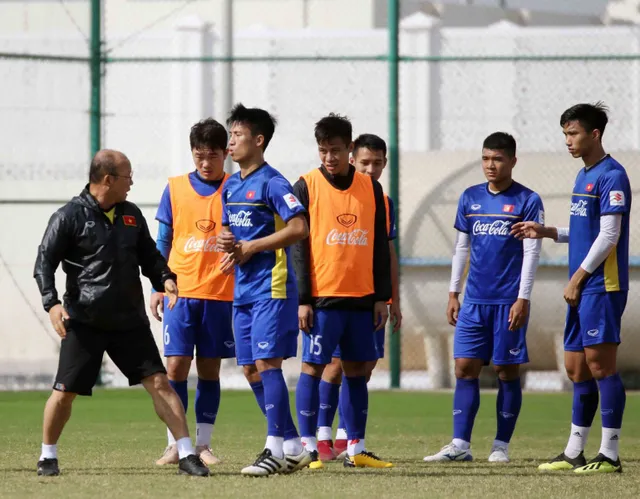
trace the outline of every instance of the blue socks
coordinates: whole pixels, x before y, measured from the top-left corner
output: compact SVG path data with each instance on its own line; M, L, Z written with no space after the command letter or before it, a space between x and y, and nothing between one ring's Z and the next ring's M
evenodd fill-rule
M250 382L250 386L254 393L257 403L263 414L266 416L265 404L264 395L264 387L262 381L251 383Z
M470 442L473 427L476 415L479 408L480 402L479 379L457 379L454 395L453 414L453 438L462 440L466 442Z
M256 382L250 384L257 402L264 416L266 416L265 404L264 400L265 396L264 386L262 381ZM299 436L291 415L289 410L286 415L284 438L286 440L298 438Z
M340 390L340 385L326 382L322 380L319 386L319 404L318 427L332 427L336 412L338 409Z
M620 376L617 372L616 374L602 379L597 382L600 391L601 403L601 410L602 424L603 428L613 428L617 429L621 428L626 399L626 393Z
M366 377L362 376L360 377L344 377L343 381L341 399L342 397L341 405L346 425L348 439L352 440L356 439L363 440L365 436L368 408L368 390Z
M344 387L346 383L344 375L342 385L339 395L338 408L338 429L346 429L346 423L344 417L343 407L344 393Z
M496 407L497 415L497 429L496 440L502 442L509 443L514 432L517 420L522 404L522 391L519 377L517 379L509 381L498 380L499 384L499 388Z
M219 380L208 380L198 379L195 400L196 423L200 423L215 424L217 414L219 409L221 393Z
M598 385L594 379L582 382L574 383L573 390L572 423L576 426L590 428L597 410L599 400Z
M182 402L185 412L187 411L188 405L188 383L185 379L185 381L180 381L180 382L169 380L170 386L175 390L179 397Z
M260 374L264 388L264 404L267 420L267 436L284 437L287 415L290 411L289 396L286 383L281 369L271 369L261 372Z
M296 390L296 408L301 437L311 437L315 438L317 429L319 405L320 404L319 395L320 378L315 377L305 373L301 373L298 382Z

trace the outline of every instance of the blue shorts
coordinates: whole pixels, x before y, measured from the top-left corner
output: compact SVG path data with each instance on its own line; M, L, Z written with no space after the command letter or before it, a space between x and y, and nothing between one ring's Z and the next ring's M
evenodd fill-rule
M627 300L628 291L619 291L582 295L578 307L568 307L567 312L564 336L564 351L583 351L584 347L605 343L620 343L621 321Z
M384 358L385 350L385 335L386 337L385 327L375 332L375 343L376 349L377 359L381 359ZM341 358L341 350L339 344L334 351L332 357Z
M197 357L206 358L235 358L235 344L232 326L232 303L214 300L208 300L188 298L179 298L173 310L169 310L167 306L168 299L165 297L163 324L163 334L164 356L193 356L195 347Z
M233 307L233 320L236 343L237 365L249 365L254 364L256 360L263 359L296 357L297 353L298 319L298 299L267 299L244 305L237 305Z
M373 311L326 309L314 309L313 326L309 334L303 332L303 353L302 358L303 362L324 365L329 364L336 351L336 347L340 347L340 358L343 360L360 362L378 360L376 346L373 317Z
M502 304L494 305L482 305L463 302L459 315L454 336L454 358L482 359L487 364L492 360L495 365L523 364L529 362L526 341L526 332L528 324L528 319L523 327L515 331L510 331L508 318L511 305Z

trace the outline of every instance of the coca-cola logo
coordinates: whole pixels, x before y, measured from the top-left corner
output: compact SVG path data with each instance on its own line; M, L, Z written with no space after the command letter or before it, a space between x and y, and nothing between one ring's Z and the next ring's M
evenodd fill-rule
M196 221L195 226L196 224L196 228L205 233L207 233L215 229L216 225L217 224L213 221L208 219L203 219Z
M588 204L587 200L580 200L571 204L570 214L573 216L588 217L587 210Z
M496 220L492 222L482 222L478 220L473 225L473 235L505 236L509 236L510 232L511 221L500 220Z
M199 239L194 236L190 236L186 241L184 247L184 253L194 253L203 252L205 253L216 252L216 236L211 236L205 239Z
M367 230L358 229L348 232L342 232L337 229L333 229L327 234L326 241L326 245L339 245L362 246L368 246L368 239L367 235L369 231Z
M230 226L247 227L253 227L251 219L252 211L247 211L243 210L236 213L229 213L229 222Z
M346 214L341 214L336 217L338 222L339 223L346 228L348 228L355 224L357 220L357 216L353 214L345 213Z

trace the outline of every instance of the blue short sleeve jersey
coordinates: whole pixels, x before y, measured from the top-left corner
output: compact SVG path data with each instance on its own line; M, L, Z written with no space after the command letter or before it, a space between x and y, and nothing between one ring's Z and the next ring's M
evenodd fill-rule
M243 179L238 172L231 176L224 185L222 196L223 207L222 224L228 226L235 237L236 241L244 240L249 241L266 237L285 227L286 223L295 216L305 212L305 209L293 193L292 185L276 170L266 163ZM235 266L234 305L243 305L266 299L280 299L297 298L297 284L288 248L254 254L245 264Z
M569 277L576 272L584 260L600 231L600 217L607 214L622 214L621 234L618 243L606 259L587 280L582 290L582 294L589 294L628 290L629 282L629 217L632 199L630 184L626 171L617 161L608 155L594 166L582 169L577 176L572 196L570 215L569 250Z
M515 181L509 188L502 192L495 194L490 191L487 183L476 185L465 190L460 199L454 227L459 231L469 234L471 250L469 272L466 285L465 302L475 304L513 304L518 298L523 258L523 243L510 234L512 225L521 221L535 221L544 224L544 207L538 194Z

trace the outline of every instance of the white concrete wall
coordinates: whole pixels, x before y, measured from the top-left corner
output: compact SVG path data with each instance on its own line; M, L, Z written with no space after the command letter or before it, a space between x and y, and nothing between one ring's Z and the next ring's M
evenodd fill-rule
M564 148L557 121L562 111L578 101L606 100L613 114L606 141L613 150L640 149L640 62L623 60L535 62L463 62L448 59L462 56L564 54L592 53L605 57L640 52L640 28L520 28L505 24L479 29L440 28L437 20L420 15L404 21L400 47L405 55L447 57L444 63L410 62L402 64L400 85L401 147L404 151L473 151L490 130L505 129L514 134L525 151L560 151ZM0 139L3 152L0 164L0 198L56 199L67 196L67 180L84 180L89 146L88 127L89 90L88 73L85 64L0 60L0 78L4 85L0 97ZM387 136L387 71L385 62L239 62L234 65L234 92L236 101L269 109L281 122L268 152L271 161L289 175L317 163L312 125L331 110L351 117L357 133L365 131ZM224 121L219 92L220 72L215 64L141 63L110 63L105 70L103 145L124 150L133 161L137 181L161 183L168 173L188 169L187 125L207 114ZM378 55L386 52L387 40L384 30L321 31L317 30L276 31L258 28L239 33L235 45L238 56L289 56L307 54ZM118 56L204 55L219 52L211 32L175 31L146 35L113 51ZM0 49L78 54L83 44L72 38L60 38L53 42L35 36L0 36Z

